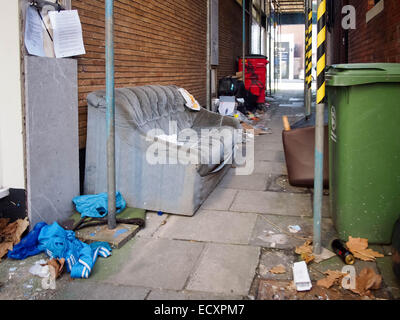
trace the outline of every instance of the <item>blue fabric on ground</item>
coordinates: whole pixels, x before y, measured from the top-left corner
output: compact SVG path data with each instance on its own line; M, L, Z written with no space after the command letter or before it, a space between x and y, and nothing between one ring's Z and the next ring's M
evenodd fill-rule
M81 215L82 218L87 217L97 218L101 218L105 217L108 213L108 197L107 193L103 193L96 195L88 195L80 196L76 197L72 200L75 205L76 209ZM122 212L126 207L126 202L119 191L116 194L116 208L118 213Z
M88 278L92 271L98 256L107 257L111 255L111 248L108 243L101 242L97 242L90 245L82 242L75 237L75 233L73 231L65 230L56 223L43 228L39 236L39 249L46 252L50 258L64 258L66 261L67 271L71 273L71 278Z
M38 247L38 241L39 235L43 227L47 226L47 223L43 222L38 222L35 226L19 243L14 246L12 250L8 252L8 257L17 260L22 260L31 256L37 255L42 252Z

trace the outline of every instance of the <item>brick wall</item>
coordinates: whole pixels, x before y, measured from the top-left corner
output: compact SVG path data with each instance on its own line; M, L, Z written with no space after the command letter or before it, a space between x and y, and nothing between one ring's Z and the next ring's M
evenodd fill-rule
M380 13L367 23L366 16L368 9L368 1L364 0L335 0L335 7L335 20L333 29L330 30L328 50L329 54L329 63L360 63L387 62L400 63L400 0L384 0L384 11ZM356 30L348 30L348 56L346 53L344 41L347 32L341 26L341 22L343 17L341 10L344 5L353 5L356 9Z
M162 1L154 0L115 0L114 4L115 52L115 79L116 87L133 86L151 84L160 84L164 85L173 84L184 87L194 94L201 104L205 104L206 90L205 86L206 78L206 0L166 0ZM87 94L93 91L105 88L105 61L104 0L72 0L72 9L78 9L82 24L86 55L78 58L79 113L80 135L80 148L86 147L87 104L86 100ZM241 40L242 34L241 19L241 7L233 0L220 0L219 8L220 34L220 64L218 72L218 77L235 73L235 57L241 54Z
M234 0L219 0L219 56L218 77L219 78L226 76L232 75L238 70L237 57L242 55L242 7ZM247 45L249 37L248 23L246 23L246 31ZM246 18L246 22L248 22L249 17L247 14ZM248 53L248 44L245 49Z
M374 62L389 62L400 63L400 0L384 0L384 11L379 14L366 24L366 15L368 7L368 1L364 0L349 0L349 4L355 6L357 15L357 29L349 31L349 63L356 63L361 62L365 63Z

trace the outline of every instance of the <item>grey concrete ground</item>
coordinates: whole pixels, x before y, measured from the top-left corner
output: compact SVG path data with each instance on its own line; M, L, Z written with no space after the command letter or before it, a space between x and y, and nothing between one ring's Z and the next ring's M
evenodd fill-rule
M256 161L254 174L247 176L235 176L232 169L203 205L194 217L147 214L147 226L122 248L114 251L112 256L106 259L99 259L90 278L86 280L71 280L68 274L64 274L57 282L57 290L43 290L38 279L31 276L28 271L34 262L45 256L40 255L21 262L6 260L0 264L0 299L179 299L256 299L259 279L292 280L291 265L300 258L294 253L295 247L303 244L307 238L312 238L312 191L305 188L295 188L288 185L286 168L281 137L282 129L281 116L288 115L292 123L303 115L303 108L290 103L289 98L301 98L302 91L296 93L288 91L278 94L277 104L273 102L263 121L266 126L272 129L272 134L257 136L255 148ZM390 258L388 248L374 247L387 255L376 263L357 262L356 268L370 266L384 275L386 298L400 298L399 290L390 268ZM336 256L329 260L309 266L312 280L321 279L323 271L341 269L343 263ZM323 224L323 244L326 248L336 235L328 210L325 205ZM268 271L281 263L287 270L286 274L274 275ZM301 231L295 234L289 232L289 226L300 225ZM279 108L279 102L289 106Z

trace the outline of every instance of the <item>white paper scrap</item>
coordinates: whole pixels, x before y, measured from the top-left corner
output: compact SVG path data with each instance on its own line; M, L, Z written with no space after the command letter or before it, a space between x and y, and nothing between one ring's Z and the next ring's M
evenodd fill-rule
M294 263L293 268L293 272L294 282L298 291L308 291L312 288L312 284L309 275L307 267L307 265L304 260L303 262Z
M84 54L86 53L84 46L82 32L82 28L81 24L77 10L64 10L59 12L57 11L50 11L49 15L53 30L53 37L55 54L57 58L69 57Z
M26 48L29 54L44 57L45 55L43 39L43 32L44 28L42 22L36 9L32 6L28 6L26 12L25 33L24 38Z

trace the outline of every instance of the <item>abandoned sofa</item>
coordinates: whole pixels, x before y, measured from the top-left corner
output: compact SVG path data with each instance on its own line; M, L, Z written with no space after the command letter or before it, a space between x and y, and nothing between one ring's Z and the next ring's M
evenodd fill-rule
M238 120L210 112L203 108L196 112L186 107L184 98L175 86L155 86L149 86L115 89L116 109L116 180L117 188L126 200L129 207L133 207L181 215L192 216L213 190L231 166L236 140L225 138L241 127ZM106 108L105 91L98 91L88 94L88 114L85 181L85 194L97 194L107 191L106 126ZM213 132L208 137L204 132Z

